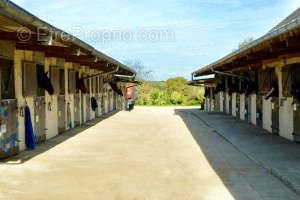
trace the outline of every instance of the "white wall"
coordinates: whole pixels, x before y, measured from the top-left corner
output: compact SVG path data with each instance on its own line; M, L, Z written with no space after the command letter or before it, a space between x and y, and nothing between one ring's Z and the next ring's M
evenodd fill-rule
M226 114L230 114L229 103L230 103L229 100L229 96L228 92L225 92L225 110Z
M245 94L240 94L240 118L241 120L245 120Z
M91 101L91 99L94 95L94 91L92 89L92 79L89 79L90 85L90 89L89 87L90 93L89 101ZM95 110L94 112L90 106L90 120L95 119ZM92 75L94 72L94 70L89 70L89 75ZM90 105L91 107L91 102Z
M89 72L89 69L86 67L78 65L75 69L75 64L71 63L65 63L63 59L53 58L45 58L44 54L39 52L26 51L20 50L16 50L12 43L11 45L5 44L7 48L11 46L11 53L8 49L5 56L9 57L14 60L15 91L19 110L24 108L27 104L31 112L32 124L34 129L34 97L23 97L23 92L22 87L23 83L22 70L23 61L34 62L44 65L45 71L49 71L51 66L59 66L64 67L65 71L64 75L65 77L65 99L67 103L65 105L66 128L69 128L68 119L67 117L68 103L71 105L69 105L71 120L71 125L73 129L75 126L75 115L74 94L69 94L68 85L69 74L68 73L70 69L79 70L79 77L83 73ZM51 96L45 91L45 111L46 111L45 115L46 137L47 140L54 137L58 135L58 96L59 95L55 94ZM18 116L17 116L19 124L18 128L19 138L19 146L21 151L26 149L25 140L25 131L24 116L21 116L18 112ZM86 98L81 99L81 90L80 93L79 112L81 124L82 124L82 114L85 122L87 117L86 114L87 105ZM111 103L111 108L108 108L108 94L106 94L105 102L106 112L113 108L113 98L110 99ZM121 101L120 108L126 106L126 101L124 97L119 97ZM91 117L95 119L95 112L91 110ZM81 105L81 101L83 101L83 108L84 112L82 113ZM99 105L99 115L102 113L100 103ZM3 45L0 40L0 46ZM99 95L101 90L99 88ZM96 93L91 95L97 95ZM90 88L92 85L90 83Z
M280 136L290 140L294 140L293 134L294 130L294 118L293 103L293 98L287 98L287 99L282 101L282 105L280 106L279 115L279 128Z
M205 111L208 112L209 111L210 103L209 102L210 100L207 96L205 99Z
M105 114L109 112L109 102L108 91L109 90L105 89L105 94L104 92L105 95L104 100L104 104L105 106L104 105L105 109Z
M251 114L251 118L250 120L251 124L256 125L256 107L257 109L256 104L256 94L251 94L249 97L249 104L250 102L249 106L250 104L249 110Z
M81 102L83 101L82 97L82 93L79 89L79 108L78 106L79 111L80 125L84 124L83 123L82 118L83 112L82 114L82 109L81 106L82 108L82 103ZM82 70L80 66L79 66L78 70L79 74L80 79L82 76Z
M293 103L293 99L292 97L288 98L283 98L283 94L282 75L282 69L281 67L277 67L276 70L278 76L279 90L279 97L280 101L279 110L279 134L280 136L290 140L294 140L293 134L294 130L294 116Z
M28 97L24 98L23 95L22 86L23 82L22 75L22 65L23 61L33 62L34 60L34 56L32 51L27 51L15 50L14 53L14 66L15 84L15 88L16 96L18 104L18 108L23 109L27 104L29 108L31 113L32 125L34 129L34 101L34 97ZM18 120L19 124L18 128L19 138L19 147L21 151L26 149L25 140L25 126L24 117L19 115L18 116Z
M101 112L102 114L101 109L101 94L102 96L101 91L101 82L100 78L96 79L98 80L97 85L98 83L97 99L98 107L97 111L96 116L99 117L102 115Z
M47 140L54 137L58 135L58 98L57 94L55 94L51 96L46 92L45 98L46 104L46 138ZM46 58L45 61L45 71L49 71L50 74L50 66L56 66L56 59L54 58ZM51 110L48 108L49 102L51 105Z
M224 108L223 103L223 92L218 92L216 95L216 111L221 112L223 112L223 106Z
M74 118L75 118L74 113L74 96L73 94L69 94L69 84L68 86L69 78L69 70L71 70L73 69L73 65L72 63L68 63L66 62L64 67L65 77L65 103L66 101L65 108L65 126L66 130L70 129L75 127L75 123ZM68 116L68 109L70 109L70 113L71 127L70 126Z
M272 131L272 108L271 97L269 100L265 100L265 97L263 97L262 111L263 113L263 128L271 133Z
M81 96L82 104L81 102L82 108L83 113L81 113L83 116L83 120L82 124L83 123L87 122L87 114L86 110L87 108L86 95L88 94L84 94L80 93L82 94ZM83 78L83 74L87 72L86 71L84 67L85 66L81 66L81 75Z
M113 92L114 91L110 90L110 112L113 111Z
M215 110L215 101L212 97L211 102L211 110L209 111L214 112Z
M232 116L236 117L236 95L238 94L234 93L232 95L232 103L231 101L232 105L231 104L232 108L232 114L231 112Z

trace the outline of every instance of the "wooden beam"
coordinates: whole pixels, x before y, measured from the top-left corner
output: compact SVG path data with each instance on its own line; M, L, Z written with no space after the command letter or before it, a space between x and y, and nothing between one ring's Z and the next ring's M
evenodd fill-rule
M282 42L272 43L269 44L270 50L272 52L284 50L287 48L287 44L286 41L280 41Z
M46 57L54 57L61 58L65 59L65 62L70 62L77 63L83 66L87 66L92 68L93 69L98 69L102 71L110 71L117 67L113 64L109 63L106 61L99 61L95 60L95 57L90 55L79 55L79 56L72 54L74 52L73 48L67 47L55 46L45 45L33 44L29 44L17 43L16 45L16 49L19 50L24 50L35 51L44 52ZM126 70L124 73L128 73ZM122 71L121 68L120 71Z
M254 52L247 55L247 59L248 61L257 60L267 56L269 56L267 55L271 52L267 51L263 50L263 51Z
M83 62L81 61L88 62L92 62L94 61L94 57L90 55L78 55L80 56L74 55L66 55L65 58L66 62Z
M0 40L9 40L16 41L21 43L30 42L36 42L38 38L36 34L32 34L24 32L25 33L10 32L4 31L0 31Z
M61 58L65 59L65 54L59 53L49 52L45 52L45 57Z
M69 54L72 50L71 48L67 47L55 46L43 45L33 44L29 44L17 43L16 45L16 49L18 50L22 50L37 51L51 53L59 55L65 55Z
M292 48L300 48L300 40L297 36L296 38L288 38L286 39L286 43L287 47Z
M104 64L92 62L80 61L82 62L77 62L81 65L84 66L88 66L92 69L96 69L107 72L108 71L110 71L116 68L117 66L110 64Z

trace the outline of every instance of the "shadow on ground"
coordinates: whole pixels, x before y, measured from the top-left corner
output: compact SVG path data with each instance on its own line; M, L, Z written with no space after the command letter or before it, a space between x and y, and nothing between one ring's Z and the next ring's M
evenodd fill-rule
M36 149L33 151L26 150L26 151L21 152L17 155L0 161L0 165L18 165L23 164L28 161L37 156L47 151L79 134L80 134L86 130L96 125L103 120L113 116L114 115L118 113L118 111L114 111L116 112L111 112L93 120L89 121L82 125L73 129L67 131L49 140L44 143L37 145Z
M253 160L249 155L254 154L261 154L262 159L269 159L270 164L279 162L270 151L279 144L291 145L292 143L280 137L269 134L261 128L255 126L222 113L206 113L198 109L176 109L175 114L181 117L184 122L205 156L210 165L214 170L235 199L299 199L295 192L294 188L290 189L290 184L279 179L271 173L269 169L264 167L260 161ZM245 152L241 149L251 149L250 152ZM268 149L261 149L265 147Z

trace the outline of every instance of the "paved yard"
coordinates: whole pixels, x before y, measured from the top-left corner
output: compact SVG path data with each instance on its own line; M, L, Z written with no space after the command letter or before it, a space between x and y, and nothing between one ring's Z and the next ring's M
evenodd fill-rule
M195 110L183 108L158 108L146 107L136 109L132 112L121 112L92 126L80 128L55 139L39 147L36 152L26 152L17 158L1 163L0 168L2 176L0 180L0 199L45 200L53 199L62 200L70 199L123 200L223 200L237 199L246 200L284 200L300 199L294 192L267 171L252 161L200 119L194 114Z

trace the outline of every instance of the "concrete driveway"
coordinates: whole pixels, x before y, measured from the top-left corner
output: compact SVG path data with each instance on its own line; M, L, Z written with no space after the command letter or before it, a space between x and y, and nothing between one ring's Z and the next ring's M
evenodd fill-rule
M45 200L53 199L60 200L72 199L123 200L198 200L205 199L218 200L237 199L246 200L299 199L295 193L261 167L254 163L192 114L189 109L169 107L164 108L150 107L139 107L131 112L120 112L94 125L80 128L50 141L46 144L39 147L37 151L23 153L18 157L1 163L0 168L1 173L0 186L0 199Z

